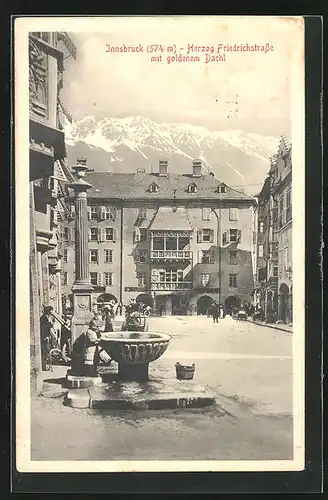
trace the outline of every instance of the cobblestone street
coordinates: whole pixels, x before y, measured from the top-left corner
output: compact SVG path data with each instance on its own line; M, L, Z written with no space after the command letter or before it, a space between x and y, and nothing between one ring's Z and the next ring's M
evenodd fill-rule
M160 371L164 376L175 378L175 362L196 363L195 380L216 395L217 406L206 410L118 411L104 411L68 408L62 405L62 398L51 398L38 397L32 401L32 460L126 460L130 459L179 460L287 460L292 458L292 333L236 321L227 317L215 325L209 317L186 317L150 318L149 331L169 333L173 336L169 347L162 357L150 365L150 374ZM220 408L224 408L227 413L223 417Z

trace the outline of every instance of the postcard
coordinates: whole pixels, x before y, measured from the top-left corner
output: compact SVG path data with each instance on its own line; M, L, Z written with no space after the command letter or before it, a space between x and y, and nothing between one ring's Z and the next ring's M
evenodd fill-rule
M16 306L16 465L18 472L299 471L304 470L304 352L305 200L304 21L302 17L244 16L169 16L29 17L17 17L14 24L15 92Z

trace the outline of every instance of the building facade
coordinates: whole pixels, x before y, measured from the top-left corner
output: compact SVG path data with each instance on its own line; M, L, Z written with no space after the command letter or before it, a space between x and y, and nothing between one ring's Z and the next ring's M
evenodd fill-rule
M31 347L31 390L38 389L41 365L39 320L45 305L52 305L55 311L61 314L61 257L58 251L58 209L60 202L60 184L67 182L65 160L66 154L63 128L60 122L62 106L59 95L63 84L64 56L68 49L75 55L74 46L66 33L32 32L29 36L29 117L30 211L30 325Z
M188 174L181 175L170 173L167 161L160 161L157 173L138 172L126 174L103 172L87 173L86 180L92 186L88 194L89 266L91 281L94 287L93 299L94 307L111 298L126 305L133 298L148 304L162 314L205 314L212 300L225 303L227 309L250 299L253 289L253 273L256 266L253 240L255 199L232 189L220 182L211 174L204 174L200 161L194 161ZM69 195L67 202L71 206L72 222L61 222L61 236L64 243L64 255L62 271L62 286L65 297L69 297L74 280L75 256L74 201Z
M292 323L292 207L291 203L292 181L291 145L283 135L278 145L277 152L270 159L270 170L261 190L257 196L258 200L257 264L257 275L254 298L255 305L260 305L264 313L267 322L281 321L285 323Z
M292 279L292 148L290 143L283 136L280 141L277 153L271 160L271 164L270 173L273 179L272 196L277 212L276 230L278 246L278 320L287 323L292 323L292 316L293 312L292 307L293 300Z

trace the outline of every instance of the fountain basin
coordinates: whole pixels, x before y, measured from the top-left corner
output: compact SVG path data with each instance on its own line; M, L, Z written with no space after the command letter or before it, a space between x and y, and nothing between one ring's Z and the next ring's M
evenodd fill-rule
M118 377L122 380L130 380L137 381L148 380L148 365L157 359L165 352L169 345L171 339L170 335L162 333L140 332L106 332L101 335L100 343L112 359L118 363Z

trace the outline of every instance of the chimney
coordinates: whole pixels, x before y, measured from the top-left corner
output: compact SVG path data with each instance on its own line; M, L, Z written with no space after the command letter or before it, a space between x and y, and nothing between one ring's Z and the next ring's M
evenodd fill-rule
M166 160L160 160L159 163L159 176L167 176L168 174L168 161Z
M194 159L196 160L193 160L193 177L201 177L202 175L202 164L201 160L198 159Z

